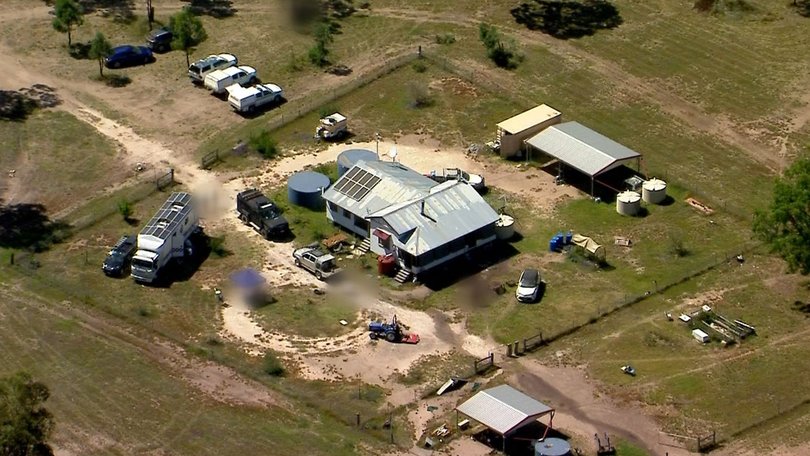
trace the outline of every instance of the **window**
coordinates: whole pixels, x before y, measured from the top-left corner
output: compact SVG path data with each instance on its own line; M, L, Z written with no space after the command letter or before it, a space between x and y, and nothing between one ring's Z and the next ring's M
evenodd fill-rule
M347 218L351 218L352 215L351 214L346 208L343 208L342 212L343 216Z
M336 212L337 212L337 206L334 202L330 201L328 201L328 206L331 211Z

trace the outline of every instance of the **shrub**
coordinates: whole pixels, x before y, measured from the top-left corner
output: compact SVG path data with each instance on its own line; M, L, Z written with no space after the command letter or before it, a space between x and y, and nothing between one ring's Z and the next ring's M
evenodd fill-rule
M428 87L421 83L413 83L409 85L409 91L411 102L411 106L415 108L424 108L429 107L435 104L435 100Z
M318 112L320 118L323 118L332 114L340 111L339 107L335 105L329 104L330 105L325 105L319 108Z
M682 238L678 236L674 235L670 235L670 241L669 252L674 255L678 257L684 257L688 256L691 252L686 246Z
M444 34L435 36L435 40L437 44L452 44L456 42L456 39L454 35L450 33L446 33Z
M219 236L215 237L208 237L208 245L212 253L218 257L224 257L230 255L231 252L225 247L225 236Z
M252 135L249 142L250 146L254 149L266 159L271 159L277 156L280 153L276 140L271 136L269 131L263 130L256 135Z
M488 24L482 23L479 27L479 38L487 50L487 56L499 67L507 69L515 69L524 59L523 55L518 52L516 48L516 44L511 40L504 42L497 28Z
M285 372L285 370L281 362L275 355L271 353L267 353L264 357L263 364L263 370L265 374L276 377L283 376Z
M412 67L415 72L419 73L423 73L427 70L427 66L425 62L422 60L417 60L417 61L413 63Z
M117 205L117 209L119 213L122 217L124 221L129 222L133 213L133 209L132 205L129 201L125 200L120 200Z

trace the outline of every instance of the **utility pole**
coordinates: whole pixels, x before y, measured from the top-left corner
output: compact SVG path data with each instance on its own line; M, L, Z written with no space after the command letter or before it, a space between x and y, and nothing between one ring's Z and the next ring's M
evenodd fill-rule
M376 146L376 150L377 160L379 160L379 143L381 139L381 134L378 132L375 133Z

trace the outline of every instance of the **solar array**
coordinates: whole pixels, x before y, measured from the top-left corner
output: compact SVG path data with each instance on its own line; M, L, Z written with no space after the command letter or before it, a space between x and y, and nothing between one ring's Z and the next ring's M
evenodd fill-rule
M191 195L187 193L177 192L172 194L143 229L139 234L155 236L159 238L164 239L171 235L175 230L176 226L184 220L192 210L191 203Z
M361 200L381 181L380 177L376 176L365 170L356 166L350 170L335 184L334 189L339 192L357 201Z

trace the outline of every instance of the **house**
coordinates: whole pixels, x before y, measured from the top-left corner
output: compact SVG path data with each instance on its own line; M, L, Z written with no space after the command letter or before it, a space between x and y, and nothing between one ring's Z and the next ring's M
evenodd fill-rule
M448 181L441 184L397 162L359 161L324 193L323 197L327 202L327 218L347 230L369 240L371 251L382 256L393 255L399 268L416 275L496 240L495 224L499 216L471 185L461 181Z

